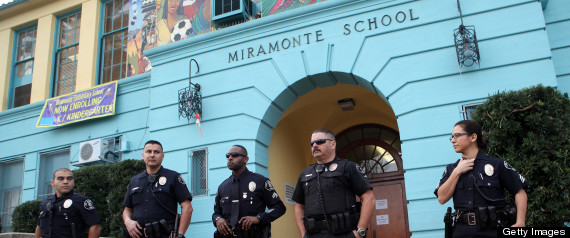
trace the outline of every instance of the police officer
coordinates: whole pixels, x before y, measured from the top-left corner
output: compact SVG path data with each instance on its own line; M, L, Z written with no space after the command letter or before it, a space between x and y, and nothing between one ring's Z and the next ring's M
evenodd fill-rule
M87 237L92 238L99 237L101 229L100 222L94 204L88 197L73 191L74 183L73 173L68 168L62 168L55 171L50 185L56 190L55 194L49 196L43 200L40 206L40 213L37 227L35 233L35 238L44 237L48 238L55 237L67 237L80 238ZM89 228L88 234L84 233L87 228Z
M251 172L247 169L246 164L249 159L246 148L240 145L235 145L231 147L226 155L227 161L227 167L232 171L232 175L219 186L215 199L214 212L212 219L217 230L214 236L219 237L262 238L270 237L270 223L285 214L286 208L271 183L269 179L259 174ZM269 209L265 212L266 207Z
M515 204L517 209L516 222L512 227L524 227L527 207L527 195L524 189L528 184L524 177L520 174L506 162L501 159L484 154L481 150L486 148L487 141L482 135L480 126L476 121L464 120L455 124L450 139L456 153L461 153L463 157L454 163L447 166L439 183L434 192L441 204L447 203L453 195L455 214L455 223L453 237L497 237L497 221L492 221L496 213L507 205L505 201L505 188L515 196Z
M330 131L325 129L320 129L313 132L310 143L313 155L317 163L309 166L300 174L292 199L296 202L295 209L295 217L297 226L302 237L318 238L343 237L365 237L367 232L367 226L372 215L375 198L370 184L366 177L364 172L356 163L336 157L336 142L334 134ZM356 201L355 195L360 197L362 207L359 212L355 207Z
M178 237L183 237L190 223L192 213L193 209L191 204L192 196L189 191L184 180L179 173L165 168L161 166L164 157L162 144L157 141L151 140L145 143L142 156L146 166L146 170L131 179L125 196L124 203L123 220L129 236L136 238L142 237L163 238L169 237L172 234ZM177 203L181 204L182 210L178 225L174 223L177 221Z

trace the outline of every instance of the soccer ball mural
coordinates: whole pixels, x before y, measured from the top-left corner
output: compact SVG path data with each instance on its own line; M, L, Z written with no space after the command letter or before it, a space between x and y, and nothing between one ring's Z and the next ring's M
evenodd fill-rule
M187 19L179 21L174 25L171 35L171 41L173 42L189 38L192 33L193 29L192 28L192 23Z

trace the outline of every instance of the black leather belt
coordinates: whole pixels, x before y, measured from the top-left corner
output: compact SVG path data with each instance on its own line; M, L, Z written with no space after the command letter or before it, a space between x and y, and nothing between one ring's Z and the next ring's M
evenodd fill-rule
M477 224L477 216L476 212L472 211L456 211L455 222L455 223L459 223L466 224L472 226L478 225Z

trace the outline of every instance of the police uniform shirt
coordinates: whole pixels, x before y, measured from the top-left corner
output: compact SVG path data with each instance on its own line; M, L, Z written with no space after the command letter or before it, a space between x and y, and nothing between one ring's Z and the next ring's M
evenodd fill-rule
M316 170L317 164L311 165L304 170L299 177L292 199L296 202L305 206L305 216L322 215L321 201L318 194L319 187L318 182L320 179L320 188L322 191L322 198L324 202L326 214L345 212L355 203L355 199L354 195L361 196L370 189L372 189L363 169L353 162L348 160L335 157L334 161L324 164L325 168L318 179Z
M167 210L157 203L156 199L173 212L177 212L177 204L181 203L187 200L192 200L192 196L187 187L185 182L179 173L165 168L161 166L156 175L154 183L149 182L149 176L146 170L132 178L128 186L123 204L126 207L133 209L133 220L144 226L144 224L165 219L168 223L173 224L175 220L175 215Z
M259 174L251 172L247 168L238 176L239 182L239 213L238 218L246 216L257 216L261 220L260 224L266 224L271 222L282 216L285 212L286 208L272 185L269 179ZM233 175L220 184L215 198L214 211L212 218L214 224L220 216L229 221L231 216L231 198L232 186L235 176ZM264 211L267 206L268 210Z
M50 237L50 218L51 220L51 237L72 237L72 228L71 224L74 223L76 233L78 237L87 237L86 229L92 226L100 223L94 204L89 198L79 193L75 193L72 189L69 193L62 197L58 197L54 194L49 196L43 200L40 206L40 212L37 226L38 225L42 232L42 237Z
M521 175L504 160L487 155L479 151L476 157L473 169L465 173L460 176L454 191L453 198L454 206L456 210L471 210L479 207L492 206L503 207L506 205L506 201L491 202L484 199L474 187L474 176L475 182L485 196L492 199L503 199L505 195L504 187L512 194L516 194L519 190L527 187L528 183L525 178ZM447 166L439 183L434 192L436 196L440 186L447 181L452 171L457 167L459 160L456 162Z

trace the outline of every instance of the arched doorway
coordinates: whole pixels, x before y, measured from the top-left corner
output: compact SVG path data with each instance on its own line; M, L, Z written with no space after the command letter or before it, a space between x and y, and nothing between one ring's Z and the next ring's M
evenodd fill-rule
M273 106L269 108L263 118L266 123L262 123L259 131L260 141L264 140L268 133L267 125L275 125L272 129L270 144L266 147L268 154L268 167L269 177L287 207L285 215L272 223L272 235L276 238L299 237L294 216L294 207L295 203L291 200L291 196L296 186L301 171L316 161L312 156L309 144L312 131L321 128L329 129L337 134L348 128L358 125L375 123L391 128L398 129L397 120L393 110L384 96L376 87L369 82L357 76L339 72L330 72L322 75L314 75L300 80L292 85L274 100ZM343 110L338 101L347 98L352 99L355 104L353 110ZM320 86L325 79L332 84ZM265 145L259 143L259 151L263 151ZM277 107L284 110L280 112Z
M406 238L410 236L407 212L407 201L405 193L404 174L402 163L399 133L391 128L376 124L361 124L349 128L337 134L337 152L339 157L348 159L358 164L364 169L373 189L376 200L375 209L369 225L368 237L399 237Z

